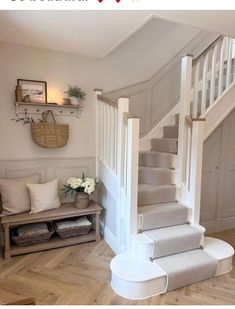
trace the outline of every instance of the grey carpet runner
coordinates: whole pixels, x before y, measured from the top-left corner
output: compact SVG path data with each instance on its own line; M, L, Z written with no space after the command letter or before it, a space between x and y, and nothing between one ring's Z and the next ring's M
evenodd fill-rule
M156 260L157 264L164 269L167 274L168 278L168 283L167 292L193 283L198 282L212 278L215 276L217 267L217 261L202 250L198 249L199 250L194 250L161 258Z
M152 256L149 258L153 259L178 253L200 248L201 239L203 232L187 224L182 225L167 227L156 229L144 232L147 237L153 241L153 249Z

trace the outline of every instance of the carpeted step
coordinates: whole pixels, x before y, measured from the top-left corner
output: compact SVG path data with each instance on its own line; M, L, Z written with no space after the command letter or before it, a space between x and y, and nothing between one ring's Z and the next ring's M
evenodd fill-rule
M185 224L188 219L188 208L181 205L177 203L166 203L164 204L159 204L144 206L138 208L139 218L139 230L144 231L165 227L169 227L169 226Z
M158 265L167 273L168 279L168 284L167 291L169 291L189 285L198 282L212 278L216 275L217 264L217 260L202 250L198 249L169 256L158 259L154 262Z
M165 185L157 186L145 184L141 184L140 186L139 184L138 197L138 204L139 206L155 204L162 203L175 202L176 200L176 186L174 185Z
M139 164L142 166L158 167L165 168L172 168L174 165L173 158L174 160L174 155L167 153L152 151L144 151L139 153Z
M160 185L172 184L172 170L168 169L157 168L153 167L139 167L139 183L145 184L149 184Z
M152 254L151 259L155 259L161 257L179 253L186 251L190 251L191 250L200 248L201 242L203 235L203 231L200 230L188 224L179 225L175 226L161 228L144 232L143 234L149 238L153 241L153 250Z
M154 138L156 139L151 139L151 150L162 152L177 154L178 146L178 139L174 138Z
M164 126L163 129L163 137L166 138L178 138L178 128L179 130L178 124L176 127L176 125L174 126Z

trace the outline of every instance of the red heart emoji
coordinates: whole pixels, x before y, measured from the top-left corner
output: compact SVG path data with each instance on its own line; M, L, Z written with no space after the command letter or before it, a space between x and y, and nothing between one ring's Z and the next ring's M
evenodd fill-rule
M97 0L101 3L103 0Z
M117 4L118 3L122 0L116 0Z

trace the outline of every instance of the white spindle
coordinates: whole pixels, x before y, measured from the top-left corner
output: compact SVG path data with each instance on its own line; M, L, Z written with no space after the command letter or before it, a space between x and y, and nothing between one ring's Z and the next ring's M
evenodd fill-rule
M110 114L111 106L109 105L107 105L107 142L106 140L107 146L107 160L108 166L112 167L111 164L111 112Z
M227 39L223 38L221 47L220 56L219 72L218 89L218 97L220 97L223 91L223 77L224 63L225 57L224 57L226 45L226 40Z
M216 72L217 56L218 46L216 45L213 49L212 57L211 74L210 91L210 101L209 105L211 106L214 102L215 96L215 86Z
M208 65L208 54L206 54L203 65L203 69L202 86L202 91L201 108L201 114L205 114L204 113L206 109L207 90L207 81Z
M197 118L198 108L198 100L199 84L199 72L200 68L200 64L199 60L196 64L195 71L194 84L194 88L193 105L193 111L192 113L194 118Z
M228 42L228 50L227 65L227 74L226 83L226 87L227 89L230 85L231 77L231 71L232 55L232 39L229 39Z

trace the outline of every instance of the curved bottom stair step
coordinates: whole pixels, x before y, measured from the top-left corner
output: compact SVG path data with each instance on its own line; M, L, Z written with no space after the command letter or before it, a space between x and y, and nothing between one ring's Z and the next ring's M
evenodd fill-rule
M125 298L135 300L143 299L164 293L168 290L178 288L193 283L211 278L231 271L232 267L232 262L234 251L233 247L221 240L209 237L205 237L204 249L194 250L162 258L151 262L143 261L129 252L118 255L111 261L112 280L111 284L114 291L119 295ZM169 265L169 259L171 259L171 265ZM176 268L174 270L172 265Z
M165 227L169 227L169 226L185 224L188 219L188 208L177 203L165 203L161 204L157 204L145 206L138 207L138 218L139 224L138 226L139 230L144 231Z
M139 184L138 197L138 206L147 205L162 203L175 202L176 200L176 186L174 185L165 185L157 186L145 184L141 184L140 186Z

